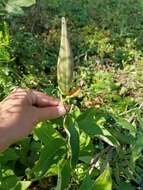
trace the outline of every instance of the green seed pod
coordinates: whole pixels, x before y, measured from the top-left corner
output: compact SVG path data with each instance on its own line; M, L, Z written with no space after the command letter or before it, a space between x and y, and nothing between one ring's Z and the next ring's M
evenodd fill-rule
M59 54L57 66L57 73L58 85L60 92L64 95L68 95L70 89L73 76L73 60L72 51L71 49L69 40L68 35L66 21L64 17L62 17L61 30L61 41Z

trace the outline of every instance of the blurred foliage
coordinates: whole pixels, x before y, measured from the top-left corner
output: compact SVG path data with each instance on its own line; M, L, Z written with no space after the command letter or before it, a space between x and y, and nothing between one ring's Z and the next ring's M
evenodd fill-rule
M62 118L49 122L49 121L38 124L32 135L13 145L4 152L0 154L0 190L6 190L11 189L22 190L26 189L33 190L42 190L53 189L60 190L64 189L81 190L95 189L106 190L122 190L126 189L133 190L143 188L143 156L142 152L143 148L143 121L142 117L143 113L143 58L142 54L143 22L143 4L142 0L98 0L36 0L0 0L0 100L6 96L16 87L32 88L40 90L50 95L58 96L56 77L56 67L59 48L60 36L60 20L62 16L66 16L68 20L68 28L74 55L75 69L74 67L75 75L74 87L82 86L79 93L72 101L74 108L67 118Z

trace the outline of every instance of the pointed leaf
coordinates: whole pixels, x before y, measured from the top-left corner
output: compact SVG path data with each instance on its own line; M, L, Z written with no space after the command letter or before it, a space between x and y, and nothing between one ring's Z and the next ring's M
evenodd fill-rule
M92 188L92 190L112 190L112 182L111 173L109 165L108 165L103 172L96 180Z
M94 109L89 109L91 110L88 110L79 116L77 120L79 128L83 130L84 132L90 136L96 136L103 140L107 143L112 146L116 146L115 147L119 145L119 143L115 137L101 124L98 122L102 119L103 115L102 116L100 112L99 112Z
M37 164L35 165L34 170L36 177L38 178L44 175L48 170L51 166L53 164L58 162L64 154L65 152L65 142L63 140L59 139L52 139L54 140L49 140L48 144L42 149L41 153L40 158Z
M20 181L21 186L20 189L21 190L27 190L30 185L31 185L32 181Z
M59 172L58 176L57 187L56 186L55 190L64 190L68 187L70 179L71 174L71 170L70 163L69 161L65 161L64 165L62 166L64 167L59 167Z
M78 161L79 151L79 132L77 126L77 124L74 119L70 116L66 116L64 122L64 126L66 130L68 137L69 144L70 148L71 160L71 166L74 167L75 167Z

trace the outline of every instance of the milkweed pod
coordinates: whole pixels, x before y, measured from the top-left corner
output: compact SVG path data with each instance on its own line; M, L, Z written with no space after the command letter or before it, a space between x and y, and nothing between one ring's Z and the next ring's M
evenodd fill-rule
M73 75L73 60L72 51L70 45L69 39L68 36L66 20L63 16L62 18L61 25L61 39L59 55L58 59L57 68L57 73L58 85L60 92L64 95L68 95L71 86Z

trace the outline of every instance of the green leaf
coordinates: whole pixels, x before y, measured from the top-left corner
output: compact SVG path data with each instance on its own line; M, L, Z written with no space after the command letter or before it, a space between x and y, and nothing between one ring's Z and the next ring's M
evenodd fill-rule
M76 106L75 106L73 111L72 114L72 115L75 119L78 118L81 113L79 108Z
M10 169L6 169L6 168L5 166L2 172L2 174L3 178L15 175L14 170Z
M14 175L13 175L3 178L2 183L0 185L0 189L3 190L27 190L28 186L29 187L31 183L31 181L20 181L19 178Z
M17 160L19 156L18 155L15 150L16 149L10 148L9 148L4 152L0 153L0 162L3 164L7 164L8 161L13 161Z
M79 157L80 161L81 159L85 160L85 161L87 164L87 160L88 162L90 157L91 158L93 156L94 146L90 137L86 133L82 132L80 134L80 148Z
M115 147L119 146L119 143L115 136L114 136L106 129L102 126L99 127L103 130L102 131L103 135L99 135L100 138L104 141L110 145Z
M89 155L85 156L81 156L80 155L79 160L87 164L89 164L92 158L92 156L87 156Z
M119 117L114 117L116 121L119 125L121 125L122 128L129 130L130 134L134 136L136 135L136 131L137 131L135 126L133 125L123 118Z
M109 165L108 165L103 172L96 180L92 188L92 190L112 190L112 182L111 173Z
M48 141L51 140L54 138L61 138L61 136L56 129L54 129L52 124L50 123L44 122L39 124L37 124L39 125L35 128L34 133L43 144L46 145L50 142Z
M65 150L65 142L63 140L59 139L51 139L53 140L49 140L48 144L42 149L40 157L38 162L35 166L34 168L34 172L37 178L42 177L48 170L51 166L51 165L56 163L57 164L60 159L64 156Z
M19 177L17 177L13 175L11 176L10 176L3 178L2 182L0 186L0 189L3 190L9 190L7 189L12 190L21 190L20 187L20 182L18 178Z
M78 161L79 151L79 132L78 130L76 121L72 117L68 115L67 117L66 115L64 122L64 126L68 136L69 146L70 146L71 162L71 166L74 168L76 165Z
M91 189L93 185L93 180L92 182L90 175L89 177L88 173L83 181L83 183L81 185L79 190L91 190Z
M130 183L126 182L120 182L119 187L119 189L124 190L135 190L135 189Z
M10 61L10 55L8 51L3 47L4 48L0 48L0 62L5 62Z
M121 144L132 144L135 140L135 139L131 134L127 133L124 133L123 135L122 131L117 129L118 128L114 129L113 128L109 130L112 132L112 133L120 143Z
M84 119L83 119L79 117L77 121L80 129L81 129L87 134L90 136L95 135L103 135L102 129L95 123L94 119L91 119L87 117L89 116L84 113L83 115L85 116Z
M143 127L143 119L141 115L141 110L136 110L136 115L138 120L141 127L142 129Z
M27 188L31 185L32 181L20 181L21 186L20 189L21 190L27 190Z
M94 109L90 109L88 110L82 114L81 114L77 120L79 128L83 130L84 132L90 136L96 136L98 137L110 145L113 146L117 147L119 144L119 143L115 137L106 129L105 128L102 123L106 121L102 114L104 114L104 112L103 111L101 115L101 113Z
M20 15L24 13L22 7L28 7L36 3L36 0L8 0L6 4L5 10L10 14L17 15L19 15L20 13Z
M143 134L141 131L137 136L137 140L135 141L132 149L132 153L131 157L133 162L134 162L141 156L141 152L143 149Z
M70 181L71 171L70 163L69 161L65 161L65 164L64 162L63 167L59 166L59 171L58 175L57 188L56 186L55 190L65 190L68 186Z

